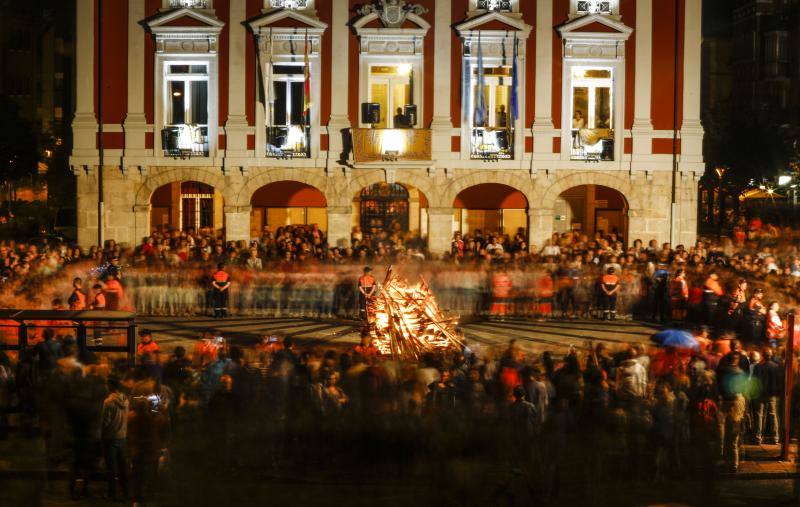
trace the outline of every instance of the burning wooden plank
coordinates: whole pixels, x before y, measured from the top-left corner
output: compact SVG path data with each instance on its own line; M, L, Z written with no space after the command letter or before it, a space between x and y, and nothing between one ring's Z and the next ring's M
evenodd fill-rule
M458 350L463 344L456 331L457 318L445 317L425 280L420 277L420 281L411 287L406 279L394 273L390 266L379 294L373 297L367 304L368 320L373 343L383 355L390 355L398 359L417 360L427 352L451 350Z

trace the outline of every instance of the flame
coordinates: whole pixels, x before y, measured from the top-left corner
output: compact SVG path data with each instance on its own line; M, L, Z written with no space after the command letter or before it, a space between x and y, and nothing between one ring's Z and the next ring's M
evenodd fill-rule
M418 360L425 352L453 350L463 345L455 330L456 318L448 318L444 316L426 282L421 277L417 284L410 286L407 280L393 273L390 267L380 293L368 302L368 320L373 343L382 355L388 355L407 360Z

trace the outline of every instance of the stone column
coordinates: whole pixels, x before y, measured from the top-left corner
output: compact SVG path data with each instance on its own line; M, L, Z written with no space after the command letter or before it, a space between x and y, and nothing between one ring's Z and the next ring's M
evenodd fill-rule
M450 99L452 91L450 62L451 56L451 18L452 4L451 0L436 0L435 7L434 38L434 71L433 82L434 90L433 117L431 125L434 159L450 158L451 138L453 126L450 105Z
M554 221L555 209L550 209L538 208L538 209L528 209L528 244L530 252L535 252L541 250L547 240L549 240L554 230Z
M650 155L652 151L652 143L653 127L651 119L652 54L652 0L636 0L636 29L634 33L636 46L635 65L635 75L634 84L635 88L634 113L634 122L631 130L634 160L639 156Z
M97 191L97 179L95 173L89 174L82 173L77 175L76 190L76 203L77 219L76 223L77 231L77 240L79 245L86 249L97 243L98 208L97 203L98 198Z
M144 107L144 36L145 32L138 23L145 18L145 0L129 0L128 7L128 44L127 67L128 76L127 91L127 113L123 125L125 136L125 145L123 161L123 169L133 166L141 166L145 163L142 159L148 155L145 149L145 141L147 125Z
M428 211L429 226L428 229L428 250L433 258L439 258L444 254L450 251L450 245L452 240L453 230L453 221L454 209L451 207L430 207Z
M246 241L250 241L250 218L251 206L230 206L226 205L223 209L225 217L225 236L227 241L238 241L242 240Z
M96 140L97 122L94 110L94 97L95 27L94 0L76 0L76 6L75 89L76 93L75 114L72 124L73 138L72 158L97 158Z
M248 124L246 114L245 87L246 44L247 32L243 23L246 18L246 6L244 1L232 1L230 5L230 13L229 60L228 64L229 80L228 100L229 110L225 125L226 143L224 167L244 167L248 156L247 143Z
M535 99L535 116L533 126L533 159L552 159L553 144L552 95L553 77L552 72L553 46L553 1L536 1L536 26L535 30L536 42L535 46L536 50L535 59L536 71L534 101Z
M676 237L676 244L682 244L688 248L696 242L697 234L698 204L697 203L699 178L696 173L682 173L681 178L678 184L678 201L679 209L677 221L677 225L678 233Z
M328 243L330 247L348 247L350 244L350 239L352 215L352 208L345 206L329 206L327 209L328 227L327 231Z
M701 67L701 45L702 41L701 28L702 4L701 0L685 0L684 56L683 73L683 120L680 133L681 141L681 170L703 172L703 165L702 148L704 131L700 119Z
M327 130L329 137L329 149L334 159L338 159L343 153L342 130L349 129L351 125L348 115L349 57L349 37L351 36L349 26L349 0L333 0L332 12L331 33L332 55L331 98L331 114L328 124ZM355 82L354 87L359 85Z
M150 222L151 204L145 204L143 205L134 205L133 209L134 217L134 222L133 226L134 230L133 235L133 247L137 246L142 240L145 237L150 236Z
M648 235L646 228L645 211L641 209L630 208L628 211L628 232L627 236L629 245L633 244L633 240L640 239L646 245L651 238Z

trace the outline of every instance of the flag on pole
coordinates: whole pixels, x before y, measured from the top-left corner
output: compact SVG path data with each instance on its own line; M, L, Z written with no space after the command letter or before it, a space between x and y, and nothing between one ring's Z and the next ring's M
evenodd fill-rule
M310 117L310 111L311 103L310 99L311 91L310 73L309 52L309 46L308 31L306 28L305 37L304 60L305 65L304 68L304 108L303 112L304 116L304 124L309 123Z
M483 55L481 41L481 36L479 31L478 42L477 67L477 84L475 108L474 119L474 126L485 127L486 119L486 104L484 94L485 83L483 59Z
M465 125L469 123L469 119L470 111L472 111L471 105L472 99L471 86L471 56L465 56L462 60L463 64L462 73L462 121ZM466 54L466 41L464 44L465 49L464 53Z
M515 32L513 41L512 80L511 87L510 108L511 118L509 124L509 128L518 118L519 111L518 98L518 85L519 81L518 70L518 47L519 41Z

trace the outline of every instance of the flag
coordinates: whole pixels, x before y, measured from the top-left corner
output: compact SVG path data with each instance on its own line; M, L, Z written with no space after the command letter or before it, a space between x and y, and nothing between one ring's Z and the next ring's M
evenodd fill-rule
M310 117L310 111L311 103L310 98L311 90L310 73L309 50L309 45L308 32L306 28L305 38L304 59L305 66L304 67L304 108L303 112L304 116L304 124L309 123Z
M266 90L267 88L266 83L267 77L262 62L260 52L256 46L256 53L258 76L258 87L257 91L258 97L258 101L265 107L265 116L267 112L267 106L268 100L266 94Z
M469 117L471 109L472 84L471 83L471 65L470 56L466 56L461 60L463 61L462 78L462 121L465 125L469 123ZM465 43L465 51L466 49L466 41Z
M409 74L409 95L408 99L406 103L409 104L414 104L414 75L413 66L412 64ZM416 38L414 35L414 43L413 47L416 47Z
M474 126L485 127L486 119L486 106L484 94L485 82L484 73L483 56L481 44L481 37L479 31L478 43L477 66L477 85L474 118Z
M519 41L515 32L514 36L513 49L511 94L510 101L510 115L509 128L517 120L519 112L518 97L518 85L519 81L518 70L518 47Z

